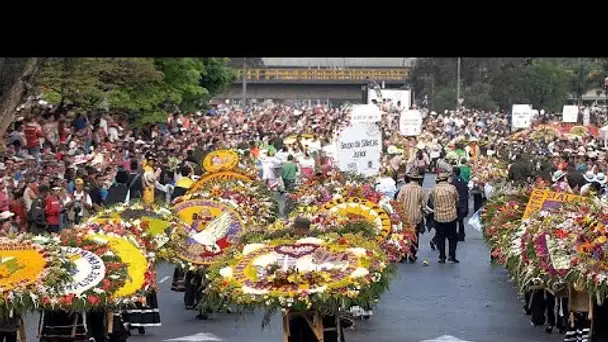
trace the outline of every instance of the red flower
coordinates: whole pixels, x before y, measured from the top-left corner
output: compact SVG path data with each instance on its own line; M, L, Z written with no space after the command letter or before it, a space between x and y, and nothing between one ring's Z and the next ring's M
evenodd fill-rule
M87 296L87 302L92 305L96 305L100 303L101 301L101 299L97 296L91 294Z
M568 237L568 233L561 229L556 229L555 232L554 231L556 237L560 239L563 239Z

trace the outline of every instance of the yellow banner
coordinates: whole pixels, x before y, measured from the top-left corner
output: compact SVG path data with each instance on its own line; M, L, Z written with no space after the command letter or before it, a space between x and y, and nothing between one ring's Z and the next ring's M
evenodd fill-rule
M550 191L548 190L534 189L531 195L522 218L522 219L526 219L543 209L550 209L558 207L565 203L577 202L584 200L584 197L568 193Z

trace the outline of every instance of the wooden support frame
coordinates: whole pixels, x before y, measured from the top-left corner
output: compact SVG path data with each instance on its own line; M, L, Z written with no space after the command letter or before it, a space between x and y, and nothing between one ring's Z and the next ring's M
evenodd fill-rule
M318 342L325 342L324 337L324 331L336 331L338 341L341 341L340 316L339 314L336 314L336 318L335 327L324 328L323 323L323 317L319 312L315 311L310 311L305 313L284 312L282 317L283 325L283 342L288 342L291 335L290 328L290 322L293 317L304 317L307 323L317 338Z

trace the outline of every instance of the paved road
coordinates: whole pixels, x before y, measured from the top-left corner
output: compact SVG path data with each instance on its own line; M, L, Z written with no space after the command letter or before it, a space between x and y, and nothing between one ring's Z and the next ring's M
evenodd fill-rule
M371 320L357 323L357 329L346 336L348 342L406 342L437 341L506 342L555 342L563 340L559 334L546 335L543 329L530 326L528 319L523 313L513 285L508 282L506 274L502 267L489 265L487 250L483 243L480 233L472 229L467 229L467 242L459 244L457 256L462 263L437 265L437 254L429 249L429 233L422 236L418 264L400 264L397 278L393 281L390 291L384 295ZM172 266L163 264L158 267L158 279L160 286L159 302L163 323L163 327L151 328L145 336L134 336L128 341L137 342L158 342L198 334L188 339L178 339L174 341L277 342L282 341L281 321L276 317L265 331L260 329L261 315L250 317L239 317L227 314L219 314L209 321L199 321L194 319L195 313L183 310L182 294L170 292ZM34 336L35 318L31 316L29 320L30 336ZM425 188L431 187L434 182L434 178L426 177ZM424 267L421 260L429 260L430 266ZM446 334L459 339L445 339Z

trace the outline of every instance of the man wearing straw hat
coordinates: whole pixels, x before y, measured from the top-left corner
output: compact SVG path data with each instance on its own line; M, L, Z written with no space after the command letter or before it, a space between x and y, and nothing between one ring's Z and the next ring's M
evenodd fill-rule
M407 258L410 263L414 263L417 259L416 255L419 245L418 241L420 233L424 229L422 225L423 213L423 209L425 204L424 197L425 199L424 191L420 183L424 177L416 170L412 170L410 173L406 174L405 179L406 184L401 189L397 197L397 200L402 206L407 215L408 222L411 226L416 228L416 241L411 247L411 256Z
M456 258L456 253L458 238L456 228L456 224L458 217L457 208L457 204L459 200L459 195L457 190L452 184L448 183L450 173L441 173L436 177L437 184L431 192L430 199L434 209L434 214L436 234L435 238L437 247L439 250L439 263L445 263L446 259L445 248L445 240L448 239L448 244L449 256L447 260L453 263L460 263Z

